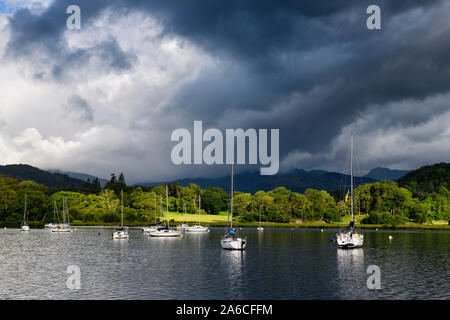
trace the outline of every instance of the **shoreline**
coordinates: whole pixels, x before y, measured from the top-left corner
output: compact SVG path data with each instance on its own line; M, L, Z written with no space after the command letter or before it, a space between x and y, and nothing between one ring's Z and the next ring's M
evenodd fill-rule
M450 225L414 224L391 225L373 224L356 224L356 229L401 230L408 230L412 231L417 230L446 231L450 231ZM318 222L302 223L279 223L264 222L260 225L266 228L306 228L329 229L340 229L345 228L349 225L346 223L322 223ZM76 227L118 227L118 224L112 223L108 223L88 224L75 222L70 225ZM248 228L255 228L259 226L259 223L251 222L253 223L246 223L234 222L233 225L237 227ZM227 227L227 223L219 223L215 222L213 223L202 223L202 225L210 227ZM150 224L135 223L127 224L128 227L137 228L148 226ZM175 227L182 222L171 222L169 227Z

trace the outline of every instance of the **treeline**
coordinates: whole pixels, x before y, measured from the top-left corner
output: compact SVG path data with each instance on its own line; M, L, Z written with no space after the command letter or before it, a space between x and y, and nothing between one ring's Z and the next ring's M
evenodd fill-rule
M25 194L27 194L28 220L43 223L54 221L54 203L61 211L63 197L67 197L71 222L75 220L87 223L114 223L120 221L120 193L124 191L124 222L141 222L145 224L163 220L163 216L166 209L166 186L162 184L152 187L137 187L127 186L123 172L117 177L114 173L103 189L97 179L89 180L77 191L56 191L31 181L19 182L13 178L0 177L0 222L6 226L18 226L22 220ZM420 193L420 197L407 187L400 187L396 182L381 181L358 186L355 190L355 214L367 215L361 222L371 224L399 224L411 221L419 223L450 219L450 193L444 185L434 186L432 192ZM263 221L273 222L312 221L338 222L350 214L350 199L336 199L326 191L307 189L304 194L292 192L283 187L279 187L267 192L259 191L254 194L235 192L233 209L236 219L242 222L258 221L260 212ZM184 187L175 182L168 184L168 203L169 211L182 213L184 205L189 214L199 213L199 195L201 198L201 213L214 215L229 211L230 195L219 187L210 187L203 189L194 184Z

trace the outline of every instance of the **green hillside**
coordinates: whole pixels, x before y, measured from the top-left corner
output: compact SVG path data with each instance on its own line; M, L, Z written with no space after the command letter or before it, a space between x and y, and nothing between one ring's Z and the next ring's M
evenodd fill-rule
M5 177L14 177L19 181L23 181L30 180L48 187L73 187L77 188L83 186L84 182L83 180L78 179L70 177L66 174L55 173L51 173L29 165L23 164L16 164L10 165L0 166L0 174Z
M408 173L402 177L398 180L399 185L407 188L416 196L421 199L424 199L428 194L433 193L438 193L441 187L445 187L447 190L450 189L450 163L441 162L437 164L426 166L420 168L412 171Z

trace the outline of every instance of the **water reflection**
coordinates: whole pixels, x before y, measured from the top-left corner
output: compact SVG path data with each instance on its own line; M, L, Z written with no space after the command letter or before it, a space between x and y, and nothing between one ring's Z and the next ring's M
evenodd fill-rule
M336 249L337 260L338 282L340 290L339 294L339 298L344 299L361 299L360 293L363 291L367 291L366 280L366 275L364 265L364 248L357 248L353 249Z
M112 241L110 229L100 228L80 228L72 233L53 233L48 230L32 230L27 234L16 229L0 230L1 245L0 250L0 298L17 299L360 299L450 299L450 274L448 266L450 262L450 232L428 233L396 232L393 241L389 242L387 233L379 232L366 232L364 248L348 250L338 249L329 241L336 231L297 229L293 230L268 228L259 233L255 228L242 230L242 235L248 237L250 246L244 251L227 251L220 248L220 239L223 235L223 228L212 228L208 235L185 235L181 238L151 238L130 227L130 240ZM82 290L69 290L66 286L68 265L79 265L82 273ZM366 287L368 275L365 269L370 265L378 265L381 270L381 280L382 290L370 290Z
M228 288L225 288L228 294L230 299L243 299L244 290L243 279L243 267L245 263L246 251L244 250L221 250L221 265L223 272L223 276L226 280L228 284Z

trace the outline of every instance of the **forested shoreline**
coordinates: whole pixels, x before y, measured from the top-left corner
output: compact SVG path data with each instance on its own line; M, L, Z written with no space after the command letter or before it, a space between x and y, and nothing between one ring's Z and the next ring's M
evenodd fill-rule
M120 221L120 192L124 190L124 219L126 223L146 225L155 221L163 221L166 208L166 186L162 184L152 187L128 186L122 173L118 177L113 173L109 182L102 188L98 180L87 180L81 188L60 190L29 181L18 182L16 178L0 176L0 225L7 227L18 227L23 220L24 199L27 194L27 218L31 226L40 226L54 220L54 202L61 211L63 197L67 198L69 209L70 220L81 224L110 224ZM419 169L419 179L404 179L399 182L383 181L361 185L355 188L355 213L365 217L359 221L363 224L404 224L410 222L421 224L437 220L450 220L450 193L448 189L448 164L436 164L443 167L433 171L429 179L424 178L424 171L429 170L430 166ZM350 213L350 201L346 195L349 190L344 189L332 195L324 190L307 189L304 194L292 192L283 187L279 187L267 192L261 190L253 194L236 191L234 195L234 214L236 221L244 223L258 221L260 209L263 222L284 223L303 223L315 221L334 223L343 221ZM184 187L176 182L167 183L168 191L168 206L170 212L183 212L184 203L188 214L198 214L199 196L201 197L201 213L211 215L221 214L229 210L230 196L225 190L217 187L208 187L203 189L194 184Z

